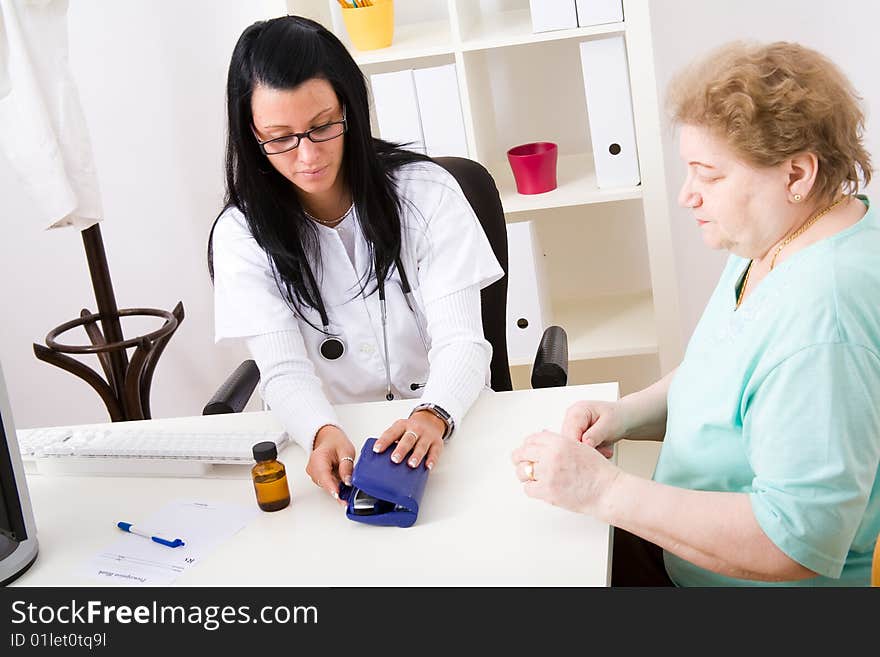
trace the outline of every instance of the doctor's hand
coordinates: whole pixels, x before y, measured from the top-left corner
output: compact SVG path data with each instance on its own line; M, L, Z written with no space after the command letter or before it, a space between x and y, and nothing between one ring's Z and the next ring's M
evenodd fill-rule
M515 466L516 475L523 483L524 492L529 496L572 511L589 514L601 519L610 499L614 494L614 485L622 471L590 445L553 433L545 431L527 437L521 446L512 453L512 460Z
M613 402L593 401L580 401L569 407L566 413L561 432L564 437L583 443L595 448L607 458L611 458L613 454L613 444L625 436L618 404Z
M334 425L324 425L316 435L313 449L306 467L306 471L314 483L332 495L343 507L347 503L339 498L339 486L341 481L350 486L354 462L355 448L342 430Z
M446 429L445 423L432 413L425 411L418 411L408 418L395 421L376 441L373 448L375 452L382 453L392 444L397 443L390 457L392 461L399 463L410 454L406 464L415 469L425 458L425 465L429 470L433 468L438 459L443 447L442 437Z

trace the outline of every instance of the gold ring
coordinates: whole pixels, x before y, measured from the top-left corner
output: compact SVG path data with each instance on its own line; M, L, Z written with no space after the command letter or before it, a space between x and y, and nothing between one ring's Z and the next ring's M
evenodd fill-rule
M534 471L535 461L525 461L524 469L524 473L526 476L528 481L536 481Z
M405 431L402 437L404 437L408 434L411 434L417 442L419 439L419 435L413 431L412 430L408 430L406 431Z

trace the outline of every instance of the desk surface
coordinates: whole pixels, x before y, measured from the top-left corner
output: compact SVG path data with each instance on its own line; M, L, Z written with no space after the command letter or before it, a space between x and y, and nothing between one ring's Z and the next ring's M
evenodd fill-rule
M437 466L430 474L417 524L407 529L375 527L347 520L343 509L330 496L313 485L305 473L306 453L295 444L284 449L278 458L287 466L292 504L282 511L263 513L174 582L179 585L402 586L606 586L610 576L610 527L595 520L533 500L524 495L509 456L527 434L546 428L559 431L566 407L580 399L617 399L617 383L498 393L484 392L445 449ZM98 582L75 575L78 565L118 538L114 523L120 518L146 518L168 502L181 498L256 505L251 479L52 476L32 474L27 477L41 547L37 561L15 584L27 586L92 585ZM411 400L337 406L340 421L356 445L410 411ZM165 426L258 429L279 427L269 412L147 421Z

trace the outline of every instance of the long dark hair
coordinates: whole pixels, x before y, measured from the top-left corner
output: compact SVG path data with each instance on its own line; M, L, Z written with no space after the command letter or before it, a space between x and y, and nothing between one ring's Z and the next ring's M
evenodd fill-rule
M326 309L309 260L321 266L317 226L305 216L293 184L271 166L260 149L252 131L251 95L256 84L284 90L292 89L310 79L323 79L329 83L346 110L347 130L341 174L346 177L376 271L369 270L368 277L386 280L400 254L402 204L393 177L394 170L404 164L430 158L371 136L367 88L363 74L345 47L337 37L317 22L299 16L287 16L254 23L242 33L233 52L228 73L227 90L228 133L225 164L226 184L225 210L234 206L242 212L256 241L269 255L280 291L294 311L302 305L315 309L326 318Z

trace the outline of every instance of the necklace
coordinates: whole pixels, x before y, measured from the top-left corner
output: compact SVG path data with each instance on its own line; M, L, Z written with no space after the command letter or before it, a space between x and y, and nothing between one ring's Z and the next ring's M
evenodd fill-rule
M352 211L354 206L354 201L344 214L333 220L323 220L316 217L311 214L303 208L303 213L310 219L322 225L329 227L334 227L349 215Z
M811 217L799 228L787 237L783 241L776 249L771 260L769 271L772 271L775 265L776 258L784 247L804 232L818 220L848 197L844 196L839 199L824 209L820 211ZM750 261L745 274L743 281L736 303L735 309L739 308L742 302L747 285L753 261Z
M739 308L742 302L745 290L747 286L749 276L753 261L750 261L746 271L744 279L737 299L735 309Z
M772 271L777 257L783 248L800 235L822 217L848 197L843 195L842 197L824 209L820 211L807 220L803 225L786 238L783 241L776 249L772 257L769 270Z

